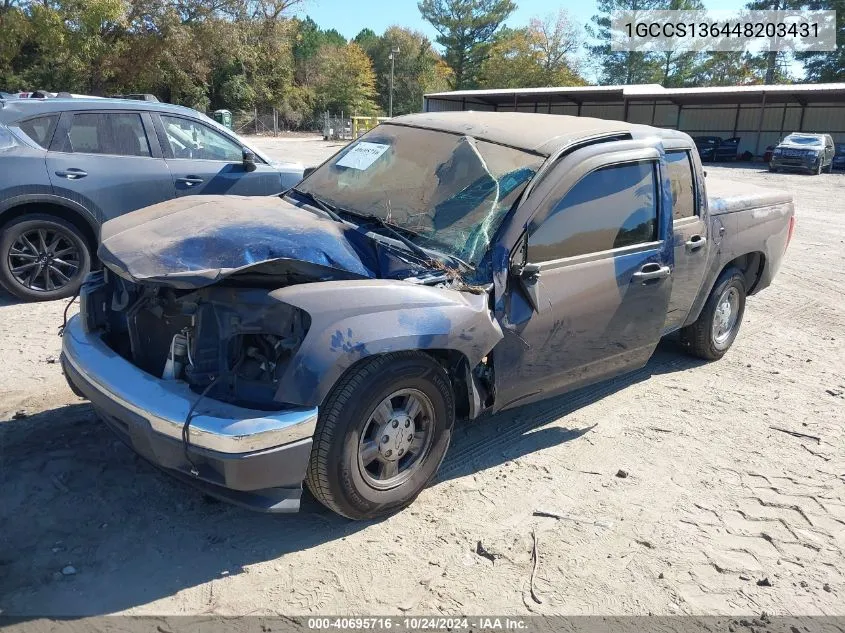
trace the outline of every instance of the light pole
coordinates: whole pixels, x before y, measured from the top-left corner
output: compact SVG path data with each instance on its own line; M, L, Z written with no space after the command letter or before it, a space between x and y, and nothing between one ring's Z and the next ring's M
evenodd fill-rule
M397 47L391 49L389 56L391 63L390 77L389 86L389 105L388 116L392 118L393 112L393 93L394 79L395 59L395 55L399 53L400 49Z

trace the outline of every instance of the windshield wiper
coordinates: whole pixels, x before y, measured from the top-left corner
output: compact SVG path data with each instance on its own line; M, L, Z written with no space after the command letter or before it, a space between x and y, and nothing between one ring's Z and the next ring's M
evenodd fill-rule
M331 218L337 222L343 223L344 221L340 215L336 212L334 207L330 204L313 194L294 187L290 190L300 196L310 200L313 204L315 206Z
M420 235L403 227L398 227L388 222L383 218L374 214L359 214L348 212L353 215L376 224L405 245L416 255L428 263L432 261L432 254L427 251L418 245L401 233L400 229L414 235ZM449 260L453 260L464 267L468 270L474 270L471 266L459 258L449 254L436 251L437 254Z

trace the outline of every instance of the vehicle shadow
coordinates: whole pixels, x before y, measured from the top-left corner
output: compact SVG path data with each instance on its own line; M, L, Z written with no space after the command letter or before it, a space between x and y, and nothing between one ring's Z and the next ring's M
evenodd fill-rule
M4 307L16 305L23 302L9 293L4 289L0 287L0 307Z
M703 360L692 357L684 353L675 337L670 337L661 341L652 357L645 367L609 380L542 401L456 425L449 451L437 475L437 482L461 477L546 448L578 439L592 430L595 426L547 426L572 414L580 409L601 399L657 375L679 371L706 364Z
M223 576L247 573L249 565L281 558L291 552L304 551L374 526L378 522L352 522L330 513L306 493L299 515L263 515L213 500L158 471L124 446L96 417L89 404L74 404L27 417L0 422L0 444L3 528L0 537L0 609L8 616L72 616L105 614L143 605ZM558 424L541 429L586 405L655 375L693 367L702 362L679 354L673 342L662 343L649 365L628 375L546 401L457 426L452 445L435 484L499 465L543 448L578 439L593 428L567 428ZM67 564L77 569L72 578L61 574Z

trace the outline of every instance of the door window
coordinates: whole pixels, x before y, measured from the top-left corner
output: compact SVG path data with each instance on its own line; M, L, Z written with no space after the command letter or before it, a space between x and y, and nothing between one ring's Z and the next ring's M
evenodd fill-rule
M136 113L76 113L73 117L67 137L69 146L64 151L80 153L151 157L150 146L143 125L140 114Z
M605 167L586 175L557 203L542 223L531 231L528 242L528 260L534 262L548 261L656 241L658 233L655 163L645 161Z
M59 118L59 114L53 114L32 118L19 123L19 127L30 139L43 148L48 148Z
M695 216L695 198L693 174L689 151L675 151L666 153L666 165L671 187L673 202L673 217L675 221Z
M173 156L179 158L233 162L239 162L243 160L242 147L219 133L200 123L179 117L161 116L162 122Z

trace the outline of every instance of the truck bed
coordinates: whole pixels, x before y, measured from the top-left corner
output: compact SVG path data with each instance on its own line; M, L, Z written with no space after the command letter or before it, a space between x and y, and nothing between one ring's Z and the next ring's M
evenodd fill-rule
M706 184L710 215L718 215L760 208L792 204L792 194L783 191L775 190L724 179L707 177Z

